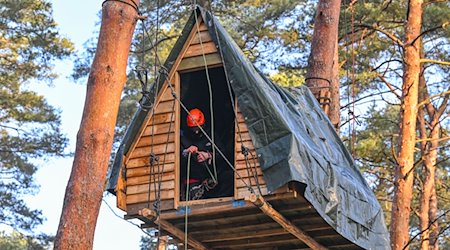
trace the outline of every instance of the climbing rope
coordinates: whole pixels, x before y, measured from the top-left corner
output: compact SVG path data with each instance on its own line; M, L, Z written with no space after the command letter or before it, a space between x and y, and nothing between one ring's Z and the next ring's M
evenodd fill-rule
M184 240L184 244L185 250L189 249L188 248L188 206L186 203L185 210L185 221L184 236L185 236ZM190 162L191 154L193 153L189 152L188 156L187 169L187 180L189 180L190 176L190 168L191 164ZM185 200L188 201L189 201L189 181L187 181L186 184Z
M213 97L212 86L209 72L205 53L202 38L200 34L200 24L199 24L197 15L195 13L194 18L195 16L195 22L197 31L197 35L198 35L203 58L206 76L208 85L209 97L210 110L211 122L211 133L212 143L214 144L215 140L214 125L214 114ZM215 178L213 179L217 180L217 175L216 160L215 149L213 146L212 158L212 162L214 173ZM193 7L194 9L196 5L196 0L192 1Z
M256 185L260 194L261 194L261 190L256 170L257 166L256 165L256 158L244 144L241 129L237 117L238 110L237 109L237 105L235 105L235 98L234 100L231 84L231 82L229 78L227 66L224 60L223 51L219 36L215 22L214 14L212 5L212 1L210 1L210 6L212 26L217 40L217 44L224 71L226 83L227 83L228 94L229 96L233 111L234 119L236 126L238 134L240 144L241 148L241 152L244 156L246 165L247 173L249 177L250 187L254 186L251 183L248 154L244 152L250 152L252 156L254 162L255 173L253 176L255 179ZM253 189L248 190L253 193Z

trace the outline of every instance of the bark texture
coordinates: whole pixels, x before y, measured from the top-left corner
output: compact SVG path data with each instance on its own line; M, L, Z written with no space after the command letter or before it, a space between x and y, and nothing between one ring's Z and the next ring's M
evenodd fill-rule
M438 232L436 185L436 175L439 141L441 137L441 126L440 121L447 107L450 97L446 95L439 106L435 106L431 101L425 78L423 72L424 68L422 64L422 71L419 84L419 103L424 103L424 107L419 107L419 114L418 121L421 140L421 151L423 164L422 179L422 191L420 199L420 211L419 215L421 235L421 249L439 249L439 245L437 241L439 230Z
M334 81L333 69L334 65L338 64L337 57L335 57L335 51L337 46L338 26L341 1L339 0L320 0L318 4L317 13L314 24L314 30L311 48L311 53L308 60L308 70L306 80L306 84L320 103L323 109L335 126L340 123L335 119L339 119L339 115L334 114L330 114L330 112L340 112L339 108L336 110L336 99L339 104L339 81ZM330 103L334 103L334 107L330 108ZM332 84L336 86L331 87Z
M332 74L332 80L330 88L330 109L328 115L328 116L336 131L339 135L340 129L340 96L339 69L340 71L339 64L339 58L338 47L340 47L336 44L334 51L334 56ZM337 42L337 37L336 40Z
M396 185L392 210L392 220L390 229L392 249L404 249L409 240L409 227L413 187L414 171L414 152L416 140L416 128L420 65L420 46L421 44L419 36L421 32L422 18L422 0L409 0L408 7L409 10L405 26L404 65L404 70L402 90L401 117L401 123L399 147L399 153L395 176L395 185Z
M87 84L87 90L85 104L80 129L77 135L76 151L71 174L66 190L63 208L55 241L55 249L67 250L92 249L95 229L105 183L108 164L121 95L126 79L126 68L130 46L138 14L133 7L134 3L130 0L122 0L130 3L130 5L117 1L110 1L103 3L101 28L96 52ZM133 0L138 4L140 0Z

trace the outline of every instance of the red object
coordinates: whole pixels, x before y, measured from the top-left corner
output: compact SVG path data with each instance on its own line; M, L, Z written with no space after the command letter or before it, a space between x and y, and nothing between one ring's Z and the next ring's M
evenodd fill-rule
M191 178L189 179L187 179L183 181L184 185L188 184L186 183L192 184L200 182L200 180Z
M199 109L195 108L195 109L190 110L189 114L187 117L187 126L190 127L195 127L198 125L200 126L204 124L205 122L205 118L203 112Z

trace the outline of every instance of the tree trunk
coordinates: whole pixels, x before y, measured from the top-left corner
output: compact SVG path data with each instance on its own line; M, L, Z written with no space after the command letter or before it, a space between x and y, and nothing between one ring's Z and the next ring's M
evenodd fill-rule
M63 208L55 241L55 249L67 250L74 249L92 249L95 228L104 189L109 158L111 151L114 132L121 93L126 80L126 68L130 46L137 18L137 13L133 6L133 0L122 0L125 2L113 1L105 2L102 11L102 23L96 53L88 80L86 97L82 120L78 134L74 161L70 178L66 190ZM140 0L134 0L138 5Z
M308 70L306 78L306 84L322 106L322 108L330 118L335 124L336 114L330 115L331 111L340 113L340 110L335 108L330 109L330 102L333 103L337 100L331 100L338 97L334 96L336 92L336 88L332 88L331 84L335 84L339 85L339 82L333 81L333 65L339 63L335 58L335 49L337 45L338 28L341 0L319 0L316 17L315 18L313 38L312 37L311 53L308 60ZM339 92L339 86L337 88L337 92ZM330 91L332 89L335 91Z
M435 187L435 174L437 158L438 139L440 138L440 126L439 121L441 116L435 106L430 102L423 107L419 107L419 116L418 118L420 127L419 131L421 140L421 151L423 163L422 180L423 185L420 200L420 213L419 213L421 236L421 249L427 250L430 249L431 239L431 230L437 226L437 221L433 221L430 216L432 198ZM420 91L419 92L419 102L423 102L429 99L429 95L423 70L423 64L422 67L422 71L419 84ZM427 110L429 121L425 121L425 110ZM429 124L430 134L427 133L426 124ZM442 104L446 105L445 100Z
M328 116L336 131L339 135L340 129L340 94L339 69L340 71L339 64L339 60L338 45L336 44L334 51L334 56L332 74L332 79L330 89L330 108ZM336 40L337 42L337 37Z
M438 208L436 192L436 185L435 185L432 190L432 195L431 197L429 215L430 221L435 222L431 225L430 232L430 243L431 249L435 250L439 250L439 243L438 238L439 234L438 213Z
M406 244L409 240L409 227L414 174L414 153L416 138L416 127L420 66L420 38L422 19L422 0L410 0L408 4L409 10L405 27L405 32L406 38L404 50L404 70L402 92L401 115L401 121L398 164L396 168L395 179L395 190L392 211L392 220L390 229L392 249L398 249L409 248Z

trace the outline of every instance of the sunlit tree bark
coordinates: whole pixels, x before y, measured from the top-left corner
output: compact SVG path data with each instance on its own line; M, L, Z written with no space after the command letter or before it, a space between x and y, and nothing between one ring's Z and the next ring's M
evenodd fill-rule
M89 76L84 110L76 145L75 157L70 178L66 190L63 208L55 241L55 249L65 250L72 249L92 249L95 229L105 183L109 157L111 150L121 93L126 81L126 68L131 41L137 19L137 8L134 4L139 4L139 0L123 0L121 1L108 1L104 3L102 11L102 23L96 52Z
M321 104L324 110L332 121L333 125L338 126L339 122L339 114L335 114L340 112L339 108L336 109L336 102L339 103L339 81L334 80L333 68L335 64L338 64L337 57L335 57L335 52L337 45L338 28L341 0L320 0L318 4L314 25L314 30L311 48L311 53L308 60L308 70L306 80L306 84ZM334 104L330 109L330 103Z
M414 152L416 140L416 127L418 98L420 65L420 39L422 20L422 0L410 0L408 4L407 22L405 24L404 61L404 66L401 107L401 122L399 148L395 177L395 187L392 211L392 220L390 229L392 249L404 249L409 240L409 227L413 186L414 173Z

